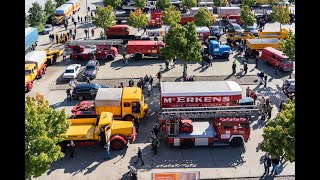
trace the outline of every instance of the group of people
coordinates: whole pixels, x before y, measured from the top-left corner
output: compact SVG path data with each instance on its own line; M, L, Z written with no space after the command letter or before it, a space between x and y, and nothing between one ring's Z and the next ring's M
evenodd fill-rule
M201 65L202 69L205 65L207 69L210 65L212 68L213 56L210 54L208 54L204 53L203 55L202 53L202 58Z
M271 176L274 172L274 175L278 175L278 170L280 162L280 159L278 158L269 158L271 157L267 154L266 154L263 160L264 164L264 168L265 170L263 176L268 176L269 174L269 170L272 164L272 169L270 174Z
M259 85L265 84L264 85L265 88L267 85L267 81L268 77L267 74L265 74L263 70L259 73L257 73L258 79L259 77L259 83L260 81Z
M271 100L269 98L265 98L264 95L260 100L260 108L262 112L262 113L261 119L263 120L272 118L271 117L273 107L271 103Z

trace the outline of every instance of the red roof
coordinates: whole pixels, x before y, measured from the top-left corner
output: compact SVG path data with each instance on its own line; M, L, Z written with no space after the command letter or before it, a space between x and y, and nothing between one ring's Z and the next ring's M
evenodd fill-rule
M156 41L150 40L131 40L133 41L128 41L128 45L127 43L128 46L137 45L148 45L152 46L156 44ZM163 43L162 41L158 41L158 43L163 44Z
M277 55L278 56L282 57L283 58L289 58L287 56L283 54L283 52L271 47L267 47L262 50L265 50Z

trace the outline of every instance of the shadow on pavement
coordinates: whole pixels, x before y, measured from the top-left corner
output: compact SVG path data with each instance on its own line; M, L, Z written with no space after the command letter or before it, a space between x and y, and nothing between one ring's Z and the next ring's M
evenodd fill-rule
M67 101L66 93L65 95L65 98L63 102L60 102L50 105L51 108L56 109L61 107L70 106L75 106L79 101L74 100L70 101Z
M156 58L145 58L141 60L133 60L135 59L129 60L127 65L124 65L123 60L123 58L120 59L116 60L112 62L110 66L111 66L112 69L118 68L122 68L126 66L150 66L148 65L152 66L160 64L164 64L164 60L159 60Z

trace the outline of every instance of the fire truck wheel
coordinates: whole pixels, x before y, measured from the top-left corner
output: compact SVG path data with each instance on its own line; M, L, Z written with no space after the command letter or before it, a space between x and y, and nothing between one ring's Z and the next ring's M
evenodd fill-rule
M124 146L124 143L120 140L116 139L116 140L111 141L111 149L116 150L122 150Z
M106 59L109 60L113 60L113 57L111 55L107 55Z
M242 139L237 137L238 138L233 138L231 142L231 146L240 146L242 143Z
M83 96L78 96L78 100L81 101L84 99Z
M190 139L185 139L181 142L181 146L185 149L192 148L194 145L193 141Z
M222 53L222 57L225 59L228 59L229 58L229 54L228 53L224 53L223 55Z
M76 59L79 60L83 60L83 57L80 55L78 55Z
M142 60L142 54L140 53L136 53L135 56L135 60Z
M126 117L125 115L123 119L127 121L131 121L135 118L131 115L126 115Z

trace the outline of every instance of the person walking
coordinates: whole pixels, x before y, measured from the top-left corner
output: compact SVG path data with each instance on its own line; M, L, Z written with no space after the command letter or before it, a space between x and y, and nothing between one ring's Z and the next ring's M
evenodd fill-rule
M234 61L232 65L232 74L234 74L235 76L236 72L236 62Z
M263 175L267 176L269 174L269 170L271 166L271 158L267 155L265 155L264 160L264 168L265 170Z
M142 151L140 147L138 147L138 151L137 156L138 154L137 160L133 163L136 164L137 164L139 160L142 162L141 166L145 165L144 164Z
M275 69L275 76L278 76L279 66L280 65L276 64Z
M104 146L105 149L105 153L104 160L106 160L110 159L110 141L108 141Z
M156 123L153 127L153 132L158 139L158 137L159 129L157 124Z
M256 66L255 68L258 68L259 59L259 55L256 56L256 62L255 60Z
M76 36L77 31L78 30L74 29L74 35Z
M72 37L74 41L76 37L74 33L72 36Z
M152 88L151 84L148 82L147 85L148 97L150 97L151 92Z
M167 59L165 62L166 70L169 70L169 61Z
M86 8L89 10L87 11L90 11L90 7Z
M248 74L247 73L248 67L247 62L244 62L244 75Z
M187 68L188 68L187 64L184 64L183 73L183 78L187 77Z
M140 121L139 117L135 118L134 119L134 125L136 129L137 134L139 131Z
M88 30L86 29L84 30L85 34L86 39L88 36Z
M78 18L78 23L80 23L80 17L78 15L77 20Z
M143 31L144 29L143 36L145 34L147 29L145 25L143 28Z
M76 28L77 22L75 20L74 23L75 28Z
M124 88L124 82L122 80L120 83L120 88Z
M153 139L152 144L152 149L150 150L154 150L154 154L155 156L157 154L157 150L160 145L160 142L157 137Z
M87 16L85 16L84 18L85 20L85 24L87 21Z
M210 66L212 67L213 60L213 56L210 54L209 53L209 58Z
M82 24L83 22L83 20L81 16L80 20Z
M174 69L176 62L176 58L174 56L173 61L172 69L173 67Z
M67 53L66 51L63 51L63 61L67 60L66 59Z
M271 159L272 167L271 174L275 173L274 174L274 175L278 175L278 171L279 163L280 162L279 158L273 158Z
M250 96L250 92L251 90L248 86L246 89L246 97L249 97Z
M72 158L73 160L74 157L75 145L73 141L71 140L69 144L67 145L70 146L70 158Z
M71 20L73 21L71 22L74 22L74 18L73 15Z
M159 84L160 84L161 78L162 74L161 76L161 71L159 69L159 72L157 74L157 79L159 80Z
M92 10L90 14L91 16L92 17L93 17L93 13Z
M67 101L71 101L72 99L71 92L71 88L68 88L66 92L67 94Z
M267 78L268 78L266 74L264 76L264 87L268 86L267 85Z
M73 30L71 28L69 31L69 35L72 36L73 32Z
M150 74L149 79L149 83L151 84L151 88L153 84L153 78Z
M94 34L95 32L93 28L91 30L92 37L94 37Z
M267 113L269 120L271 118L272 110L273 108L271 104L270 103L267 107Z
M132 78L129 80L129 87L133 87L134 86L134 82Z
M279 106L279 112L281 112L283 108L283 105L284 101L282 100Z

